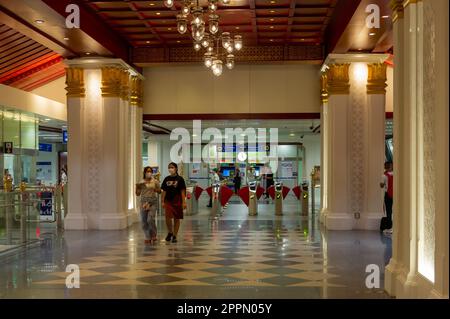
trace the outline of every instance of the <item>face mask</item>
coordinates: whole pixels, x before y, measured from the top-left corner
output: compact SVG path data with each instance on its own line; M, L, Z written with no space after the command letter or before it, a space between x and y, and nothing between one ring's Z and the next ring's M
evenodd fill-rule
M147 179L150 179L152 176L152 174L150 173L146 173L145 175Z

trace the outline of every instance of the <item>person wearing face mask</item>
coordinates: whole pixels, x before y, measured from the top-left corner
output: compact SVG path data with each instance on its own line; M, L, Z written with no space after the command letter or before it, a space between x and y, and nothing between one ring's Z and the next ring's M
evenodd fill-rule
M146 244L152 243L156 243L157 239L157 231L155 219L156 217L157 204L158 202L157 193L161 193L160 183L152 176L152 168L148 166L144 168L143 175L144 180L137 184L136 185L136 196L141 196L141 209L140 213L141 217L142 227L144 231L145 239Z
M178 173L178 165L172 162L168 165L169 175L163 180L161 188L162 190L162 206L165 210L166 224L169 232L166 238L167 242L171 241L176 244L177 240L177 235L179 230L181 218L183 220L183 210L186 209L186 185L184 179Z

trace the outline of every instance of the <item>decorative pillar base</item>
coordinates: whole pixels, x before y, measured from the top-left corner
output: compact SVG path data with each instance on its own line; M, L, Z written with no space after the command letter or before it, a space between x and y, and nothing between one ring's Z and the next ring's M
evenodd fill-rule
M320 223L325 224L325 220L326 220L328 214L328 210L327 208L323 208L320 212L319 219Z
M331 212L326 216L325 221L325 227L330 230L352 230L354 222L352 217L351 214L345 213Z
M134 224L139 222L139 216L137 211L135 210L129 210L127 214L127 222L128 226L130 226Z
M65 219L64 220L64 229L67 230L84 230L88 229L88 220L86 215L79 213L69 213Z
M128 227L128 219L126 214L122 213L117 213L119 214L102 214L99 219L99 229L102 230L117 230L124 229Z
M356 224L355 225L355 229L368 230L379 230L381 218L383 217L383 213L363 212L361 215L361 219L357 220Z

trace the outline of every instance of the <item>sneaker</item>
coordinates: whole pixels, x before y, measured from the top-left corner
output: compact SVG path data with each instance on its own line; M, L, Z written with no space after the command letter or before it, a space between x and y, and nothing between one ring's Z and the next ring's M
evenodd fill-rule
M176 236L173 236L172 241L172 243L176 243L177 241Z
M173 236L173 234L172 233L168 233L167 237L164 239L168 242L171 241L171 240Z

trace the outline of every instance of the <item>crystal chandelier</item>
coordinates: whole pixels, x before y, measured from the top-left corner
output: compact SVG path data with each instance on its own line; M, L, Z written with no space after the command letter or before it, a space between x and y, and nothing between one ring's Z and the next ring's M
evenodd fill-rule
M228 32L219 32L219 17L216 13L219 1L225 4L229 4L231 0L208 0L208 9L204 10L199 4L199 0L182 0L182 8L180 12L177 16L177 29L180 34L184 34L188 31L189 25L194 44L193 44L195 51L206 50L204 54L204 63L207 68L211 68L214 75L221 76L224 64L229 70L234 68L234 52L241 50L243 44L241 35L232 35ZM174 6L174 0L165 0L164 3L166 7L170 8ZM208 17L208 28L206 31L206 24L204 18L206 14Z

